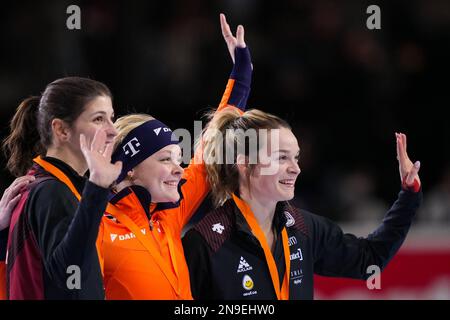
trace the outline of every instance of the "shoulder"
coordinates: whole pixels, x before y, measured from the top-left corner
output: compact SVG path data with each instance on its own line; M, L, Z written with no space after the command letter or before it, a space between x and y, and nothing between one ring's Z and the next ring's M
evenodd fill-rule
M286 219L286 227L291 230L302 233L307 237L311 237L316 230L322 226L327 225L332 222L330 220L322 216L313 213L307 210L299 208L289 203L287 203L283 208Z
M62 182L52 176L48 176L43 178L38 178L30 187L30 198L34 198L36 200L45 200L45 202L52 203L56 201L71 199L76 200L76 198L67 186Z
M40 221L46 221L49 219L53 219L57 217L67 217L74 213L78 205L78 201L75 196L65 184L53 177L49 176L42 179L38 178L29 188L29 193L25 209L30 220L35 222Z
M213 251L217 251L222 245L231 235L234 228L234 220L235 222L234 213L234 207L232 201L227 201L224 205L210 212L191 229L191 231L198 233L209 246Z

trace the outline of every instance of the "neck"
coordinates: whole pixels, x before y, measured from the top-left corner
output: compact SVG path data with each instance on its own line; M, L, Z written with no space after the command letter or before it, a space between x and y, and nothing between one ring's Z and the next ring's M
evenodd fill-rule
M119 192L124 189L133 185L129 180L126 179L122 181L115 186L115 191L118 192Z
M243 200L249 205L259 225L262 230L266 235L272 231L272 226L274 214L275 214L276 202L270 201L253 196L250 193L247 188L240 188L240 195Z
M66 148L50 147L47 151L46 156L52 157L61 160L67 164L77 172L80 176L84 176L88 169L88 167L83 155L81 153L77 154Z

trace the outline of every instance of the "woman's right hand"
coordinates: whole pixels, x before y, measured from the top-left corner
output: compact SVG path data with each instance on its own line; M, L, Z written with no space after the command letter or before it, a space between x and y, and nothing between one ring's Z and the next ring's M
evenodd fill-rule
M113 143L106 144L106 140L107 136L105 131L99 128L96 132L92 141L87 141L85 135L81 134L80 137L80 144L81 150L86 160L90 174L89 181L103 188L109 188L117 179L122 169L122 162L118 161L112 165L111 161L111 157L113 149Z
M21 192L24 187L35 180L34 176L25 175L14 180L12 184L5 190L2 197L0 201L0 231L8 227L10 223L12 213L17 204L22 196Z

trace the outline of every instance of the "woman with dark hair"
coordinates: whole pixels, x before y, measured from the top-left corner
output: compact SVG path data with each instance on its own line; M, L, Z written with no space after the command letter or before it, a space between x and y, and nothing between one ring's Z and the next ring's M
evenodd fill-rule
M110 187L121 172L122 163L110 164L114 138L117 134L113 124L114 114L110 90L103 84L87 78L69 77L56 80L48 85L41 96L28 98L20 104L12 120L10 134L4 141L3 147L8 157L8 168L12 174L34 176L31 183L24 186L30 177L16 183L16 192L18 186L26 187L12 214L8 239L8 254L6 258L7 288L6 293L9 299L103 299L104 295L100 267L95 245L100 221L107 204ZM84 177L89 169L89 178Z

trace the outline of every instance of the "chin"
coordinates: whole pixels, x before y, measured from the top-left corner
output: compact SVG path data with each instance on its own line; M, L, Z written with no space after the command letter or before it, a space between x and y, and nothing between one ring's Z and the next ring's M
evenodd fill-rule
M180 196L178 192L177 191L176 195L170 196L166 198L168 199L164 202L176 202L180 200Z
M293 199L295 195L295 193L293 192L291 193L285 193L279 196L280 200L278 201L288 201Z
M152 200L152 201L156 203L175 202L177 202L180 198L180 196L178 192L177 193L172 195L168 195L166 194L162 196L157 198L158 199Z

